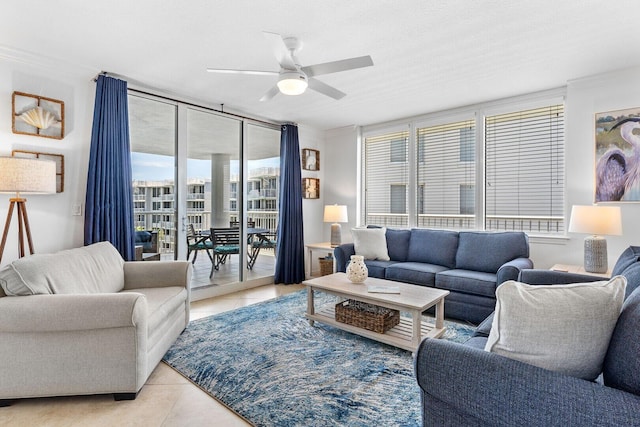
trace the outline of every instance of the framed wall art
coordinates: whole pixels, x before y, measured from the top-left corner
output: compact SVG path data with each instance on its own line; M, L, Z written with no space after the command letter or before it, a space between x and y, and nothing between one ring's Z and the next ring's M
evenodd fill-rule
M302 181L303 198L310 199L318 199L320 194L320 180L316 178L303 178Z
M44 160L53 160L56 164L56 193L60 193L64 191L64 156L59 154L47 153L43 153L39 152L18 150L13 150L11 154L14 157L36 158Z
M302 149L302 166L304 170L316 171L320 171L320 154L318 150L310 149Z
M14 91L12 98L12 133L37 136L55 139L62 139L64 136L64 102L50 98Z
M595 116L595 172L596 178L594 199L596 203L601 202L640 202L640 174L634 169L640 160L640 107L635 108L598 113Z

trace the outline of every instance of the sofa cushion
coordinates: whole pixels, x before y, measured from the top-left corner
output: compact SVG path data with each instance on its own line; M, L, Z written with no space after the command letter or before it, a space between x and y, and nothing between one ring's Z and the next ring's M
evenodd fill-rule
M372 260L379 259L377 260L388 261L390 260L387 249L386 235L385 237L386 229L384 228L352 228L352 235L354 243L355 253L364 257L365 259Z
M624 304L620 316L613 332L603 367L603 377L605 385L626 391L640 396L640 339L638 339L638 331L640 331L640 290L636 289L627 299Z
M115 248L108 242L100 242L88 246L62 251L52 254L37 254L18 259L0 270L0 284L7 295L20 296L43 294L72 294L111 293L121 291L124 287L123 259Z
M618 275L623 274L623 271L632 265L640 261L640 247L636 246L629 246L620 256L616 262L615 266L612 270L612 277Z
M407 259L409 248L409 243L411 235L411 230L405 229L391 229L387 228L385 236L386 236L387 249L390 260L403 262L408 260Z
M391 265L386 268L385 278L391 280L414 284L433 287L435 284L436 273L446 270L443 266L424 263L406 262Z
M522 232L460 232L459 237L458 250L456 256L455 268L466 270L470 270L496 273L501 266L507 262L520 257L529 258L529 249L528 240L526 234Z
M530 285L508 280L496 289L497 298L494 319L485 350L546 369L593 381L601 372L607 349L623 303L626 280L623 276L617 276L609 281L582 283L563 285Z
M143 250L149 250L153 249L152 233L148 231L135 231L135 244L138 246L143 246Z
M391 261L369 260L364 260L368 270L368 276L371 277L385 279L385 272L386 268L397 263L397 261Z
M485 296L495 298L496 282L496 274L476 271L454 269L441 272L436 275L435 286L438 288L470 294Z
M456 264L456 253L458 249L458 232L443 230L419 229L412 229L407 260L413 262L420 262L444 266L448 268L454 268Z
M147 326L150 335L159 329L163 321L170 317L172 313L179 311L184 312L184 310L179 310L185 303L188 297L187 291L184 287L178 286L170 286L158 288L147 288L131 289L122 291L128 293L138 293L145 296L147 304L148 320Z

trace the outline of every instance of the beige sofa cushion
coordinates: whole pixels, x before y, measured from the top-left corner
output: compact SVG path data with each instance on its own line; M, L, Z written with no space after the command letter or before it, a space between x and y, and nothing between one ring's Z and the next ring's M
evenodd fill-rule
M18 259L0 270L0 285L7 296L22 296L44 294L83 294L120 292L124 287L124 274L123 269L124 261L116 249L108 242L101 242L87 246L63 251L53 254L37 254Z

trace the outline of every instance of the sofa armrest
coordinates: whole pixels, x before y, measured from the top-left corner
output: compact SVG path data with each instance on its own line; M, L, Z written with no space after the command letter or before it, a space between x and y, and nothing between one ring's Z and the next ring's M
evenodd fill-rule
M590 275L539 269L531 269L529 270L522 270L518 278L518 281L529 284L536 285L567 284L609 280L602 277Z
M334 255L336 262L336 272L346 272L347 263L352 255L355 255L355 249L353 243L347 243L339 246L334 249Z
M155 261L151 262L124 262L124 289L156 288L160 287L179 286L189 289L192 271L192 264L187 261Z
M418 383L423 392L424 411L428 417L430 401L439 401L467 419L477 419L477 425L507 426L522 425L558 426L581 425L640 425L640 397L596 383L572 377L540 368L478 349L442 340L426 339L421 344L416 354L415 370ZM423 420L424 425L433 425L429 420Z
M517 280L521 270L533 268L533 263L531 259L527 258L517 258L504 264L498 269L497 274L497 285L498 285L508 280Z
M142 326L146 331L147 313L147 303L144 295L137 293L115 293L111 294L71 294L16 296L0 298L0 332L7 333L44 332L75 331Z

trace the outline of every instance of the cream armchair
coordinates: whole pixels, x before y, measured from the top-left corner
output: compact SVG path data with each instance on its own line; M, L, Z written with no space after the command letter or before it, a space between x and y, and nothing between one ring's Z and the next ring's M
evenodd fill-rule
M17 260L0 270L0 346L0 404L7 405L14 399L33 397L113 393L116 400L134 399L161 358L189 322L189 286L192 265L185 261L124 262L112 244L103 242L54 254L34 255Z

